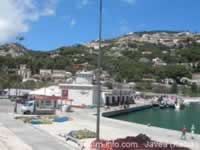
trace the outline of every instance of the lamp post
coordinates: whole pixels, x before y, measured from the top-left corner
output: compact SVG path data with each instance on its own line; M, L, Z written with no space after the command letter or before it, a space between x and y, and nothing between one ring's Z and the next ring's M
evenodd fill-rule
M100 81L101 71L102 55L102 50L101 46L102 38L102 8L103 4L102 0L99 0L99 50L98 61L97 76L97 90L98 94L97 99L97 115L96 130L96 135L97 149L100 149L99 145L100 135L100 113L101 97L101 85Z

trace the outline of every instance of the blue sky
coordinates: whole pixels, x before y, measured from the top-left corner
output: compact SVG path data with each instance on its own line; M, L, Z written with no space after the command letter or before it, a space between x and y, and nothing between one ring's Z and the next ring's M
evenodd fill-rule
M16 0L20 3L16 4L15 0L2 0L0 7L0 32L3 32L2 37L0 34L0 42L3 43L13 41L17 35L23 35L26 40L22 42L26 47L37 50L51 50L62 46L85 42L97 39L98 35L98 0L28 0L26 5L23 0ZM200 0L104 0L103 21L103 34L104 38L111 38L129 32L148 30L187 30L196 32L200 31L200 15L198 7L200 6ZM6 17L1 15L2 14L1 5L4 9L3 13L9 13L5 16L11 15L12 20L8 20ZM19 15L13 15L7 11L12 8L14 12L21 10L21 11L15 14ZM16 7L9 7L14 6Z

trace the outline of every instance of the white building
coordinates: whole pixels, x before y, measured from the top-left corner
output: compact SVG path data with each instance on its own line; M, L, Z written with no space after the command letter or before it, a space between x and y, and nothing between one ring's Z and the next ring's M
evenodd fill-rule
M166 66L168 64L166 63L161 59L159 57L155 57L157 58L152 59L152 62L154 66Z
M132 90L128 89L114 89L112 90L108 90L104 92L103 93L103 99L105 103L105 105L110 106L116 106L124 104L134 104L134 97L135 93Z
M83 72L78 72L76 73L75 84L92 84L94 77L94 76L93 72L87 72L89 71L85 72L87 71L81 71Z
M79 72L77 72L75 78L74 82L70 84L61 84L59 85L62 90L68 91L67 93L68 98L73 100L73 105L78 106L93 106L97 104L97 86L92 84L94 76L93 72L83 71ZM104 104L103 100L102 98L101 104Z
M78 106L96 106L97 102L97 97L98 95L97 90L97 86L92 84L94 77L94 73L92 72L87 72L83 71L81 72L77 72L76 75L74 82L69 84L61 84L59 85L62 90L67 91L67 95L68 99L72 99L73 101L73 105ZM124 102L134 103L133 95L133 91L129 89L123 89L125 88L119 89L117 89L109 90L104 87L102 87L101 100L101 105L103 106L108 104L111 105L117 105L120 103L126 103Z
M52 72L52 70L50 69L40 69L40 73L39 73L42 77L51 76Z
M26 80L31 78L31 70L29 68L28 69L26 65L20 65L20 69L18 70L17 74L22 77L23 80Z
M63 97L62 91L59 86L48 86L50 87L46 87L34 90L30 92L29 93L30 97L31 95L33 99L37 101L38 106L41 108L57 108L61 105L67 104L71 104L72 102L73 101L67 98L68 97Z
M6 96L23 96L28 95L31 90L25 89L5 89L4 91L6 94Z
M73 105L78 106L87 106L96 105L97 99L97 87L95 85L89 84L60 84L60 88L64 90L67 90L68 92L68 98L73 100Z
M72 83L67 83L59 84L59 86L53 86L45 88L43 88L32 92L29 94L37 97L35 98L41 99L45 99L45 103L47 98L48 99L48 103L55 104L53 101L56 99L58 105L60 99L63 105L63 101L70 102L74 106L79 106L77 107L86 106L96 106L97 102L98 94L97 89L97 85L92 84L93 82L94 77L94 73L92 72L80 71L82 72L77 72L75 78ZM106 103L110 105L122 103L129 101L131 104L132 102L132 91L130 90L123 89L123 88L119 90L108 90L104 87L102 87L101 100L101 106L104 106Z

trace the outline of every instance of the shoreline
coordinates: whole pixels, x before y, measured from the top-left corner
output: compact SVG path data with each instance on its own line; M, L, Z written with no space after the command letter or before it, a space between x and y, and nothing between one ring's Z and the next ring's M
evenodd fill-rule
M200 103L200 97L183 97L184 99L184 104L196 103Z
M108 111L101 112L101 115L104 117L111 117L120 115L134 112L139 111L146 110L144 109L149 109L153 107L155 107L151 104L138 105L138 106L134 104L135 105L131 105L130 108L124 109L119 109Z
M113 117L123 115L125 115L129 113L134 113L138 111L142 111L147 109L151 109L156 107L158 106L154 106L150 104L145 104L142 106L137 106L130 108L127 109L129 110L115 110L107 112L102 112L102 117L103 117L115 120L122 121L126 122L139 124L143 125L148 126L148 124L138 123L139 122L130 121L126 120L118 119L113 118ZM186 101L184 101L184 105L186 105L185 107L189 107L187 105L193 103L200 103L200 98L191 98ZM155 127L169 130L178 131L178 132L181 131L177 129L165 128L161 126L154 126L150 124L151 127ZM194 134L200 135L200 133L196 133Z

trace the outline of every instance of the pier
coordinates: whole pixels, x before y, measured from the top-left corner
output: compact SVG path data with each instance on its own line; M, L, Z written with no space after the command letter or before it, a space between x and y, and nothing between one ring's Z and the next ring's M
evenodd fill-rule
M105 117L111 117L123 114L130 113L132 112L139 111L151 108L153 107L152 104L147 104L141 105L141 104L139 105L131 105L129 108L125 109L120 109L122 108L112 110L104 111L102 112L102 116Z

